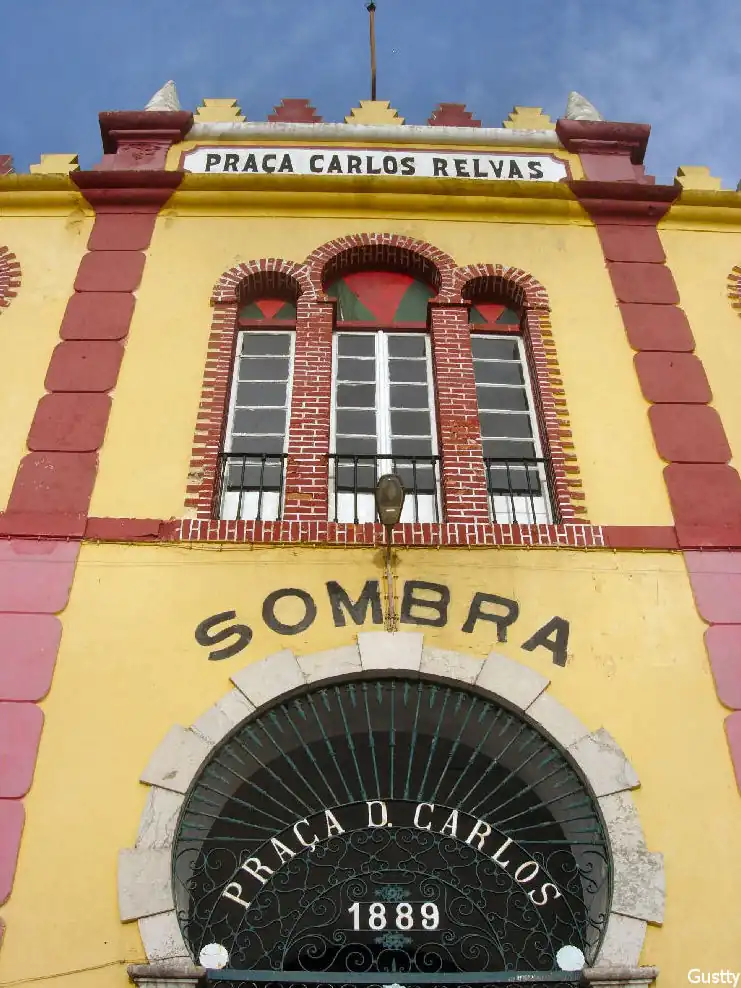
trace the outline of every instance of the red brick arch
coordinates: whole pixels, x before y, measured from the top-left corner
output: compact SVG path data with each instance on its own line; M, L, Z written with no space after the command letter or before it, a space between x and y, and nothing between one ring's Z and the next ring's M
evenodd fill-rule
M565 523L584 520L585 507L580 503L584 499L573 443L567 404L550 319L550 302L545 288L529 273L518 268L501 265L480 264L457 268L453 284L464 301L508 301L522 315L521 328L535 393L536 411L545 452L552 462L554 491L561 519Z
M7 307L16 295L21 283L21 267L16 257L6 246L0 246L0 309Z
M273 258L261 259L241 263L225 271L216 282L212 291L211 300L213 304L235 304L240 302L248 295L259 292L274 295L296 301L303 295L313 299L317 294L311 280L307 277L306 266L285 260Z
M429 243L406 236L388 233L365 233L350 235L325 243L310 253L305 262L308 277L317 295L321 297L329 280L334 276L355 271L373 268L382 268L408 273L426 282L438 292L438 297L448 298L453 288L453 278L457 267L452 257Z

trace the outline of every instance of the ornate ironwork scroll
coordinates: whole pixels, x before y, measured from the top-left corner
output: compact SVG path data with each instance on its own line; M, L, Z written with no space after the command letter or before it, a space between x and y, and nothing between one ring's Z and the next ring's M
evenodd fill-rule
M526 718L485 695L444 683L395 676L316 687L265 710L238 726L213 752L186 797L177 831L173 860L175 903L184 937L196 960L206 945L222 945L232 971L256 972L293 972L292 982L321 973L362 977L384 974L390 984L405 975L434 983L436 977L488 972L555 972L558 952L568 947L590 965L596 956L609 910L611 863L599 806L571 758Z

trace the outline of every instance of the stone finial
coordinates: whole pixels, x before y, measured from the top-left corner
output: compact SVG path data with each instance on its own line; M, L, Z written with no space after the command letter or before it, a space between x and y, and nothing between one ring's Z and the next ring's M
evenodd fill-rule
M203 122L245 122L245 118L235 98L204 98L202 105L197 108L194 118L194 123Z
M565 118L572 120L601 121L605 119L597 110L591 102L577 92L573 91L569 93L565 114Z
M181 109L174 81L169 79L161 89L157 91L145 106L145 111L179 111Z
M32 174L68 174L71 172L80 170L77 154L42 154L39 163L31 164L29 169Z
M398 111L390 107L390 101L379 101L361 100L359 107L353 108L350 115L345 117L345 123L350 124L373 125L404 125L404 119L399 116Z
M503 127L508 129L529 130L555 130L555 124L548 115L543 112L542 108L536 107L514 106L507 119L503 123Z
M465 104L451 103L440 103L431 116L428 121L428 126L441 126L468 127L481 128L481 121L473 118L472 113L466 109Z
M275 123L322 123L322 117L317 114L315 109L308 99L300 98L283 98L279 105L275 106L272 114L268 116L268 122Z
M680 166L677 171L674 184L688 190L720 190L722 180L718 177L712 176L708 167L704 166Z

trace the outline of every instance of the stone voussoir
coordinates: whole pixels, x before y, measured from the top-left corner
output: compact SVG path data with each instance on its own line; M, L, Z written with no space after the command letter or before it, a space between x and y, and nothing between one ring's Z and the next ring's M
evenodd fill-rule
M480 673L485 659L477 658L458 652L427 646L423 646L419 672L455 680L467 684L473 684Z
M170 849L173 843L175 830L184 799L183 794L164 789L157 786L152 786L149 791L147 800L141 819L135 846L139 848L158 849Z
M267 656L262 660L245 667L231 677L233 683L257 709L279 696L305 685L306 681L303 673L293 652L287 648Z
M173 901L171 888L171 859L168 849L133 848L120 850L118 862L118 895L120 920L125 922L168 911L173 909Z
M239 689L235 688L227 693L195 721L191 726L191 730L199 734L215 744L222 740L235 726L254 712L255 708L251 701Z
M388 669L418 672L420 668L423 645L423 634L415 632L359 632L357 638L363 671L371 671Z
M586 775L594 792L597 797L636 788L641 784L636 772L617 743L606 730L600 729L569 746L568 750Z
M308 684L325 679L362 672L360 653L357 645L350 645L320 652L307 654L298 658L298 664Z
M484 662L475 682L477 686L499 696L518 708L526 710L548 686L550 681L538 672L493 650Z
M156 750L140 777L140 781L179 793L185 793L193 777L213 746L213 743L199 735L176 724L170 730Z
M178 959L191 960L184 942L174 909L169 911L141 918L138 923L139 932L146 955L150 962L154 962Z

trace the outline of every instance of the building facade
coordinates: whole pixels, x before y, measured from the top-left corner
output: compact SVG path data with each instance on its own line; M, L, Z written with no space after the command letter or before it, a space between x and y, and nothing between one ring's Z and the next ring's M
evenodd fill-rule
M341 123L325 124L306 100L283 100L267 122L246 122L235 100L207 100L194 114L180 109L170 83L142 111L101 113L102 161L83 172L72 155L46 155L25 175L0 156L0 360L6 371L0 451L0 986L53 979L66 986L266 984L679 984L741 973L741 483L734 463L741 450L741 198L700 167L681 167L673 185L658 185L642 166L650 127L606 121L575 93L562 120L518 106L501 128L482 127L462 105L441 104L425 126L409 126L388 103L363 102ZM398 523L384 528L376 514L377 481L393 473L406 492Z

